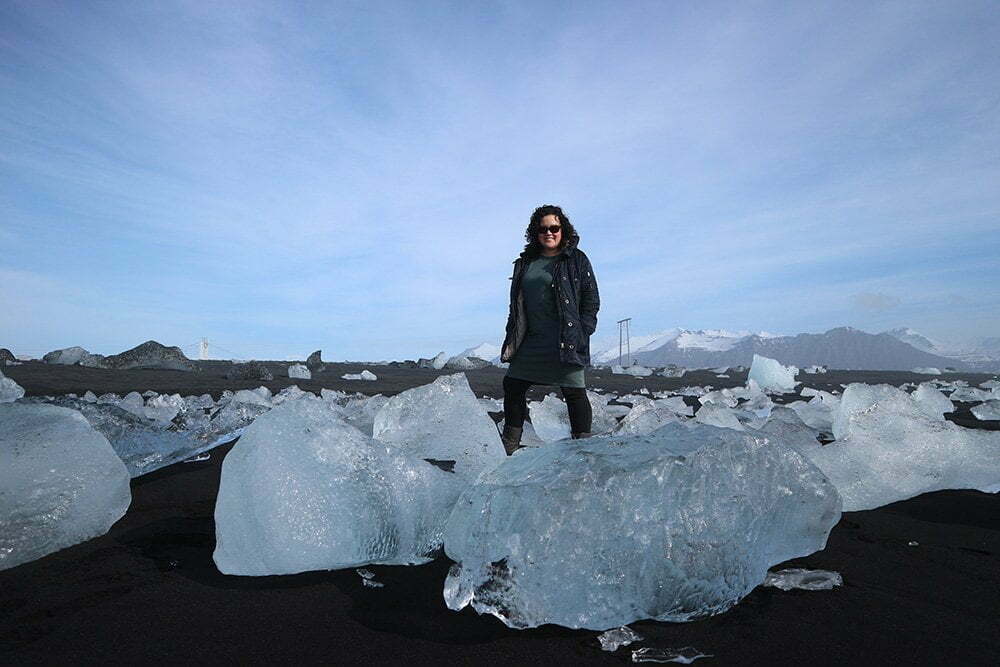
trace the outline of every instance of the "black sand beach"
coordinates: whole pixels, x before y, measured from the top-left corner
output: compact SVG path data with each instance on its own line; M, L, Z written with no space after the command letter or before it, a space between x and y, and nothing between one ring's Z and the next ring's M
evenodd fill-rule
M600 651L595 633L549 626L527 631L509 630L495 618L445 608L441 586L450 563L444 556L422 567L370 567L384 588L366 588L353 570L257 578L222 576L213 565L214 507L222 460L231 445L215 449L207 462L176 464L131 481L133 501L126 515L106 535L0 573L0 664L272 663L294 661L309 663L561 664L628 663L632 647L693 647L713 656L703 664L995 664L1000 625L1000 495L963 490L930 493L872 511L845 513L821 552L777 566L830 569L842 573L845 585L832 591L806 592L759 588L726 614L683 624L640 622L631 625L647 639L612 654ZM160 371L110 371L29 363L3 369L32 395L139 390L192 394L260 386L260 381L225 381L222 366L199 373ZM265 384L275 391L292 383L316 392L321 387L390 394L431 381L443 371L367 365L380 379L375 382L342 381L338 376L367 367L360 364L329 364L327 372L307 382L278 378ZM622 392L645 386L653 391L693 384L740 385L746 377L627 378L591 371L587 385ZM807 384L820 388L850 381L899 383L929 379L912 373L832 372ZM476 394L498 397L503 370L487 369L466 373ZM992 376L955 374L975 385Z

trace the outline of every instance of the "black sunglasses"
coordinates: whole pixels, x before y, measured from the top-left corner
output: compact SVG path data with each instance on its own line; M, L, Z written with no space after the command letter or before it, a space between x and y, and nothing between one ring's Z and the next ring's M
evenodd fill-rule
M538 234L550 233L554 235L559 233L561 229L561 225L556 224L554 225L544 226L540 226L539 229Z

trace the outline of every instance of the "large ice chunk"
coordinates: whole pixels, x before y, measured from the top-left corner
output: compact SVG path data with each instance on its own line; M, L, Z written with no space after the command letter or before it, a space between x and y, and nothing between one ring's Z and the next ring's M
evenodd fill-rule
M325 400L289 401L258 417L224 459L215 513L217 544L213 560L222 573L254 576L351 567L372 563L409 564L427 562L441 543L444 523L465 481L421 459L406 456L371 439L343 420L340 409Z
M439 376L433 383L407 390L389 399L376 414L373 423L373 438L398 446L401 450L417 458L456 461L455 473L473 478L481 471L502 461L506 456L498 431L492 419L482 410L463 373Z
M13 402L24 396L25 390L12 379L8 378L0 371L0 403Z
M756 354L754 354L753 361L748 376L748 380L754 380L761 388L787 392L793 391L798 382L794 379L799 370L795 365L785 366L773 359Z
M455 561L443 589L447 605L455 611L471 604L479 613L492 613L512 628L526 628L548 623L599 630L625 625L643 617L678 622L726 611L763 581L769 566L822 549L840 514L840 496L817 468L791 447L767 438L696 424L691 427L671 423L646 436L611 436L552 443L544 447L522 450L485 474L461 494L445 530L445 552Z
M968 488L991 491L1000 483L1000 433L968 429L940 419L928 417L920 404L904 391L890 385L869 385L854 383L845 389L833 426L836 441L808 454L838 488L844 501L844 509L852 511L870 509L930 491Z
M0 569L9 568L103 534L124 514L131 501L128 472L106 439L92 428L81 414L73 410L52 405L0 403Z
M531 402L529 409L531 421L535 431L542 440L547 442L571 437L571 427L566 403L554 395L548 395L540 402ZM618 423L608 412L606 399L595 392L587 391L587 396L591 406L592 414L591 433L607 433Z

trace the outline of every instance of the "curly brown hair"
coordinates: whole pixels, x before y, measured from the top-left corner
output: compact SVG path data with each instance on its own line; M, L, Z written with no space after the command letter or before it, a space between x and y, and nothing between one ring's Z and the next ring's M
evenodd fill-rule
M559 206L546 204L535 209L531 216L529 224L525 232L526 245L523 253L528 256L540 255L542 248L538 240L538 233L540 229L542 218L548 215L555 215L562 228L562 235L558 249L562 250L571 239L578 239L578 235L570 220Z

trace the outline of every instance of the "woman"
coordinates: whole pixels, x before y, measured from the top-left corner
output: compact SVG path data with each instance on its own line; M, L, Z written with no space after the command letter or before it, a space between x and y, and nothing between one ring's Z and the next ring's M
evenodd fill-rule
M508 455L519 449L524 419L527 413L526 392L532 384L554 385L560 387L567 404L573 438L590 437L592 414L585 387L584 369L589 363L589 337L596 330L599 299L597 284L589 259L578 247L579 237L568 218L558 206L544 205L534 211L525 234L527 244L518 259L514 262L506 336L501 351L501 362L511 362L503 382L505 422L502 439Z

